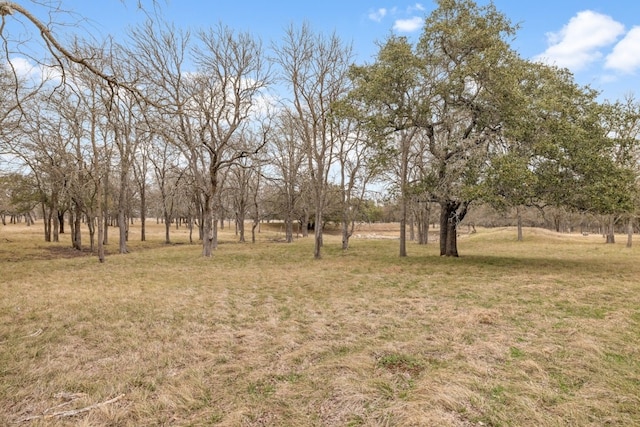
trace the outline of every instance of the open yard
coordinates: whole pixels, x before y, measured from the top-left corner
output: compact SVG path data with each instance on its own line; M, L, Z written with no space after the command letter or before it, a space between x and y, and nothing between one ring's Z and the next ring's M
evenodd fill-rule
M326 236L323 260L314 261L312 236L289 244L281 243L282 232L263 228L257 244L239 244L227 228L221 233L221 244L211 260L200 257L201 246L188 244L186 230L173 231L174 245L163 245L161 227L152 223L148 242L138 242L138 229L132 226L129 255L108 254L105 265L88 255L77 256L69 247L68 236L59 244L43 243L41 223L29 228L19 224L0 227L0 425L51 426L512 426L640 426L640 248L625 248L623 236L616 245L605 245L601 236L565 235L525 228L525 242L516 242L514 229L487 229L459 237L460 259L440 258L436 244L408 246L409 258L399 259L396 239L371 238L386 232L362 227L348 252L341 252L338 237ZM109 251L117 251L116 230L111 229Z

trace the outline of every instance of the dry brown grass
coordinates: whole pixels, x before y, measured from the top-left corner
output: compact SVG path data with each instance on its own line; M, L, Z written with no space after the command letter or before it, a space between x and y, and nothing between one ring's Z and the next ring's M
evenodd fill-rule
M162 245L162 229L153 226L147 243L131 242L132 254L109 256L102 266L91 256L68 257L67 244L40 244L40 228L0 227L0 425L63 426L217 425L222 426L522 426L563 426L640 425L640 267L638 249L603 244L600 236L559 235L542 230L526 230L524 242L516 242L514 229L479 230L477 234L460 236L461 259L439 258L436 245L409 245L409 258L398 259L396 240L356 238L347 254L340 251L337 237L327 236L323 260L312 260L312 239L300 239L292 244L277 243L281 231L264 226L258 245L235 243L235 235L223 230L222 243L212 259L201 259L199 245L189 245L183 229L173 234L177 245ZM387 234L394 230L363 229L360 234ZM51 414L92 408L70 416Z

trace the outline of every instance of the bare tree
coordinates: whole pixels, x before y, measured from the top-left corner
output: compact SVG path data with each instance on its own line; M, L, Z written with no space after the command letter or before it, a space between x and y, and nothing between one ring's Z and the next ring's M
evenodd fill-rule
M293 96L292 107L295 117L298 137L304 148L312 187L315 211L314 230L314 258L321 259L321 248L323 244L323 213L327 201L330 171L335 158L335 150L338 132L330 118L333 104L347 94L348 84L347 72L352 59L352 48L343 43L336 34L326 37L321 34L315 34L306 22L298 30L292 26L287 29L281 45L274 47L276 63L280 66L281 78L288 86Z
M190 94L190 113L193 115L197 138L189 153L195 158L191 161L201 173L202 181L203 211L203 256L210 257L214 246L214 224L216 220L214 203L220 190L220 172L251 154L256 153L266 144L266 134L262 131L261 138L257 141L242 138L243 129L250 126L263 90L268 86L270 77L269 70L264 60L261 45L248 33L236 34L222 24L215 28L200 32L199 37L202 46L194 49L194 60L198 67L198 72L193 78L193 85Z
M300 182L301 176L304 172L304 165L306 161L305 151L299 140L299 133L296 129L296 121L291 110L285 108L280 112L275 124L275 131L268 148L270 163L270 179L276 186L282 199L279 209L284 220L285 240L289 243L293 242L293 224L296 217L296 209L300 195Z
M358 215L366 194L368 185L374 178L378 172L373 148L367 143L365 128L358 121L351 117L336 117L334 125L337 130L337 162L339 173L338 185L340 192L341 218L342 250L347 250L349 246L349 241L355 229L355 220Z
M199 222L203 244L203 256L210 257L216 244L215 224L222 174L224 170L238 161L261 149L267 139L263 132L259 142L242 139L243 130L256 124L254 120L262 92L270 82L270 70L264 60L261 44L248 33L236 33L222 25L198 33L197 42L190 52L198 71L187 74L184 70L184 60L190 48L190 35L167 25L156 28L151 22L143 27L132 32L134 58L149 74L147 96L154 99L154 105L159 107L159 117L165 118L172 128L162 128L162 137L179 147L190 169L194 184L198 191L193 200L201 211Z

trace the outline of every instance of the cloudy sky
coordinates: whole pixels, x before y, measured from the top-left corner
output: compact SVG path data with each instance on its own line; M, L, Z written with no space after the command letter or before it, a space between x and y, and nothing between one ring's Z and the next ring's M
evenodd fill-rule
M533 1L494 0L495 6L521 28L512 45L523 57L569 68L575 75L579 83L588 84L602 92L602 98L619 99L630 93L640 96L640 2L629 0L542 0ZM359 62L371 61L377 50L376 42L383 40L392 33L418 38L424 19L435 7L435 1L414 2L349 0L270 0L157 0L165 19L174 22L178 27L197 29L221 22L237 30L250 31L268 44L281 38L285 27L307 20L315 31L335 32L345 40L352 42ZM60 0L62 8L73 13L67 16L80 22L79 30L93 34L98 38L108 34L123 35L126 27L144 21L144 14L136 9L137 0ZM478 4L486 4L487 0L478 0ZM70 31L73 26L60 29ZM20 1L28 5L31 0Z

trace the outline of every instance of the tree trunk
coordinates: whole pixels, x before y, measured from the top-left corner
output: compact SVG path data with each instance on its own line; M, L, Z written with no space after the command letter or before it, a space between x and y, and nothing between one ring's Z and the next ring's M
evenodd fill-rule
M634 227L634 221L633 217L628 218L627 229L627 240L626 247L631 249L632 245Z
M406 198L402 195L401 206L400 231L399 257L407 257L406 242L406 227L407 211L407 207Z
M518 207L520 206L516 207L517 231L517 241L521 242L523 240L522 219L522 215L520 207Z
M88 215L87 218L87 224L89 232L90 244L90 252L93 253L96 247L95 242L95 233L96 229L93 215Z
M400 257L407 257L406 242L406 228L408 209L407 183L409 146L408 147L409 139L407 135L403 135L401 139L401 157L400 174L401 208L400 231L399 254Z
M409 224L409 241L413 242L414 241L416 240L415 236L416 234L415 230L416 222L416 216L413 208L410 216L409 214L408 220Z
M105 180L103 188L104 193L103 194L104 199L103 208L103 219L104 223L103 230L103 244L106 246L108 243L108 239L109 219L110 215L109 198L109 169L108 166L105 170Z
M252 243L256 243L256 230L259 224L259 219L257 218L253 220L251 232L252 234Z
M440 232L439 237L440 255L443 256L447 254L447 248L448 226L448 218L450 214L449 209L449 204L445 202L440 203L441 208L440 215Z
M350 227L351 222L350 220L350 216L347 211L343 215L341 227L342 241L342 250L347 250L349 247L349 241L352 234L352 227Z
M308 237L309 233L308 232L308 227L310 216L307 208L304 209L303 219L303 223L301 224L302 234L303 237Z
M53 242L59 242L59 229L60 231L59 215L57 206L52 215L53 225L53 234L52 236Z
M171 242L170 238L171 218L169 214L165 208L164 210L164 220L163 220L165 228L165 242L166 244L170 244Z
M102 183L98 183L97 200L97 225L97 253L98 259L100 263L104 263L105 259L105 251L104 247L105 233L104 210L104 206L102 202L102 194L103 188L101 184Z
M140 212L141 228L141 241L146 241L146 192L144 182L140 188L140 208L141 214Z
M239 234L239 242L244 244L246 240L245 235L245 214L243 210L240 210L236 215L236 221L237 231Z
M428 244L429 229L430 213L430 209L428 201L423 207L421 202L418 205L418 215L417 219L418 237L418 244L423 245Z
M70 225L72 229L72 245L74 249L78 250L82 250L81 235L81 212L77 204L73 209L70 215Z
M446 256L458 257L457 244L457 221L453 218L450 217L448 221L447 227L446 252Z
M48 210L45 203L42 201L41 206L43 216L44 234L44 238L45 242L51 242L52 236L52 210L50 209Z
M213 227L212 232L212 240L211 244L213 250L216 250L218 246L218 223L219 223L215 217L215 213L213 213L214 217L212 223Z
M213 249L213 233L214 221L212 209L212 202L211 198L209 194L205 194L204 197L203 216L202 220L203 234L203 239L202 237L203 245L202 256L207 257L211 257Z
M288 211L285 218L285 239L287 243L292 243L293 241L293 220L292 216Z
M608 219L607 233L606 238L606 243L609 244L614 244L615 242L615 219L613 215L610 215Z
M119 238L119 253L124 254L128 253L127 242L127 228L128 226L124 208L118 208L118 216Z
M457 244L457 226L464 218L467 212L468 206L468 202L450 201L445 201L440 203L441 207L440 226L440 256L447 256L458 257Z
M57 212L58 218L59 230L59 234L65 234L65 230L64 225L65 227L64 218L64 211L59 211Z
M321 209L318 209L315 216L314 237L314 259L321 259L321 249L323 245L323 233L322 214Z

